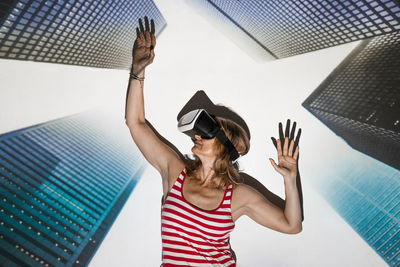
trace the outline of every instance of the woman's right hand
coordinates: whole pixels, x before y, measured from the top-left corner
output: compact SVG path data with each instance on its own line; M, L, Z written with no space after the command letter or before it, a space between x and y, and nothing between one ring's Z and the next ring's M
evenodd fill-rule
M154 48L156 44L155 31L155 26L152 18L150 22L150 26L147 16L144 17L145 23L145 29L141 19L139 19L139 27L140 28L136 27L137 37L134 44L133 50L133 54L132 71L136 76L143 71L145 67L152 63L155 55L154 52Z

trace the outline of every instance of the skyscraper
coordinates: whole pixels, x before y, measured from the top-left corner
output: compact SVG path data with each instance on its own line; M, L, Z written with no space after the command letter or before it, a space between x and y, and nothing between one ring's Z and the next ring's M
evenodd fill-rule
M119 212L141 176L145 165L143 158L133 143L124 122L115 123L115 118L107 119L107 114L97 110L63 118L0 135L0 266L83 266L87 265L110 228Z
M340 136L353 148L400 170L400 43L400 33L399 31L363 41L322 83L302 104L309 111L333 131Z
M349 153L345 159L336 159L336 167L334 170L327 168L323 168L324 177L319 176L314 182L318 190L321 194L340 215L360 236L380 256L391 266L400 266L400 171L390 167L365 155L358 153L353 154Z
M0 4L0 58L25 60L106 68L126 69L130 67L134 40L136 39L136 28L138 19L146 15L154 20L156 27L156 35L160 33L167 24L153 1L142 0L134 1L75 0L50 0L46 1L34 0L19 0L17 1L5 1Z
M358 0L354 1L331 1L317 0L295 1L250 1L198 0L205 6L213 6L209 13L220 13L227 17L232 23L242 30L269 53L276 58L282 58L304 53L375 36L400 30L400 2L395 0L375 1Z

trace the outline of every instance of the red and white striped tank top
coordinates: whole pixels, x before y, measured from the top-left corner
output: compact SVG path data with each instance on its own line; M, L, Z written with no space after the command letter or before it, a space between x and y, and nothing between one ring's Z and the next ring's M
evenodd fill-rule
M230 233L234 228L234 222L232 221L231 210L232 184L227 186L223 199L217 209L208 211L199 208L186 201L183 195L182 190L186 174L185 170L183 170L170 191L162 207L162 223L161 227L162 235L162 260L163 266L237 266L231 254L229 241Z

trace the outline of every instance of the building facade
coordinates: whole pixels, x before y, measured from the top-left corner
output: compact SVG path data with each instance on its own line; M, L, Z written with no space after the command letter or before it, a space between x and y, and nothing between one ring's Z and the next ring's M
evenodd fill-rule
M166 25L165 20L152 0L126 1L80 0L50 0L46 1L34 0L18 0L16 1L5 1L0 4L0 58L24 60L104 68L123 69L129 69L131 62L133 44L136 37L136 26L138 26L138 19L147 16L154 19L157 36Z
M349 55L323 82L302 104L308 110L334 132L341 137L353 148L372 157L400 170L400 44L400 31L365 40L355 49Z
M212 5L214 9L212 13L221 13L262 47L275 58L282 58L342 44L400 30L400 2L395 0L375 1L358 0L352 1L333 1L317 0L295 1L251 1L239 0L235 1L213 0L199 0L205 5Z
M397 170L367 156L354 151L346 155L346 159L336 159L336 169L325 168L322 170L325 175L323 180L319 174L314 183L323 197L368 245L384 260L391 266L400 266L400 171Z
M107 119L100 111L83 113L29 127L0 135L0 266L86 266L89 262L113 223L128 197L139 180L146 165L142 156L133 143L125 123L115 124L115 118Z

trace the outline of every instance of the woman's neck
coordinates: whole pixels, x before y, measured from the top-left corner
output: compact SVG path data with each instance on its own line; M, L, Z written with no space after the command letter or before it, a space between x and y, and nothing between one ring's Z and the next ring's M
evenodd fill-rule
M202 164L198 172L198 178L200 179L200 183L206 186L210 185L214 173L213 166L213 162L207 161L202 161Z

